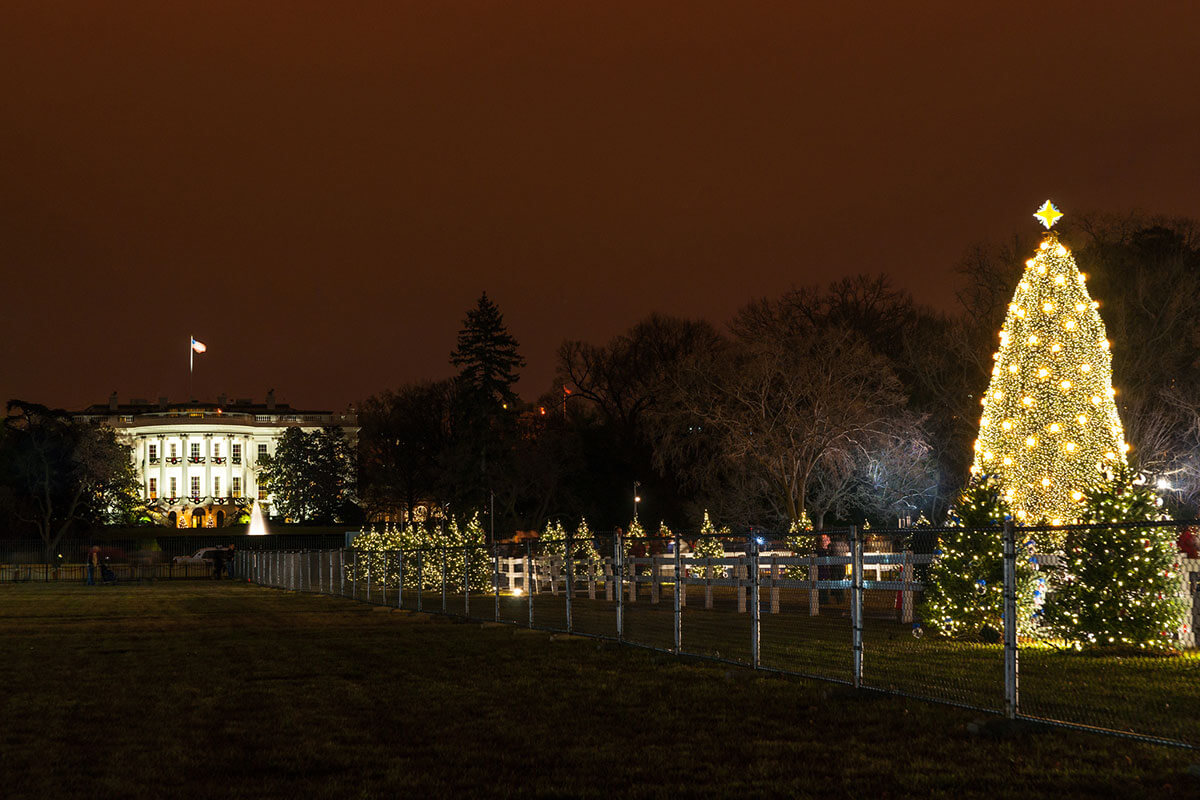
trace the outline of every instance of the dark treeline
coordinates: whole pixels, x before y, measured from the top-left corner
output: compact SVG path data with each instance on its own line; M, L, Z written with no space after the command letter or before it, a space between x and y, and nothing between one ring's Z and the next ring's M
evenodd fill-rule
M633 513L634 481L638 481L642 524L694 530L707 507L722 524L783 529L807 516L817 527L856 521L890 525L900 519L940 521L967 478L979 416L979 397L986 388L1004 314L1036 239L1032 236L1000 246L978 246L959 265L963 284L956 313L941 313L922 307L884 275L863 275L750 302L720 329L707 322L652 315L604 344L566 340L558 350L556 383L531 407L520 405L512 391L521 357L495 306L485 298L468 316L453 362L463 370L455 380L407 385L371 398L361 406L361 502L368 518L390 517L424 502L447 510L495 509L497 531L539 529L550 520L587 518L595 529L628 525ZM1170 483L1167 502L1189 514L1200 498L1200 475L1195 454L1200 443L1200 325L1200 239L1192 221L1090 217L1063 231L1100 307L1114 347L1114 383L1135 466Z
M694 530L707 508L720 526L783 529L806 518L816 525L942 518L967 478L979 416L1006 307L1036 238L973 249L959 267L963 287L954 314L925 309L883 275L863 275L750 302L723 325L653 314L605 343L564 341L557 352L556 380L534 404L523 403L512 389L525 362L496 305L484 294L468 313L449 359L459 372L453 380L410 383L379 393L360 404L357 452L334 431L292 434L262 466L276 499L272 514L307 523L404 521L412 508L465 518L478 511L494 522L498 536L586 518L594 530L630 524L637 481L642 525ZM1061 233L1089 280L1113 344L1114 384L1135 467L1169 483L1165 498L1178 514L1192 514L1200 500L1200 324L1200 232L1191 220L1084 217ZM11 401L0 434L0 526L6 535L39 536L48 546L75 526L148 521L126 449L110 431L77 423L68 414L25 401Z

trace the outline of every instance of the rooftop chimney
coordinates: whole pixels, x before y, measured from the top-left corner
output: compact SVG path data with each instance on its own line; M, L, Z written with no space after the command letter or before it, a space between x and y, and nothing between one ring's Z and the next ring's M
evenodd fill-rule
M110 396L108 404L110 412L116 412L118 409L118 393L114 390Z
M168 405L168 398L165 396L160 396L158 399L158 404L161 409L165 410Z
M266 399L266 405L268 410L274 410L276 405L275 401L275 397L274 390L270 389L267 394Z
M217 402L218 406L223 406L227 405L227 395L223 394L218 395Z

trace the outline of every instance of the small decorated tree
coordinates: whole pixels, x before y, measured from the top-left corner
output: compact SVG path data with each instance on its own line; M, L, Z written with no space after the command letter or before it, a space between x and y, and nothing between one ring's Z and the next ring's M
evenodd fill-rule
M538 538L540 555L544 558L564 558L566 553L566 544L567 532L564 526L558 520L548 521Z
M574 536L572 544L575 560L573 567L577 575L583 575L585 570L592 569L596 570L598 575L602 574L600 554L595 545L595 538L585 518L581 518L579 525Z
M725 557L724 545L719 535L725 532L716 529L711 520L708 511L705 510L700 530L700 535L693 550L693 558L698 559L704 559L708 558L719 559ZM695 566L691 568L691 572L694 577L716 579L725 578L727 571L724 565L712 565L706 569L702 566Z
M1058 636L1077 647L1135 647L1139 649L1172 649L1175 635L1183 621L1184 609L1180 588L1174 527L1165 525L1142 527L1110 527L1068 531L1055 583L1044 609L1047 626ZM1129 469L1118 467L1083 492L1082 521L1095 524L1164 521L1159 497L1139 480L1134 480Z
M813 526L806 510L802 510L800 518L791 522L786 540L787 549L795 556L815 554L816 550L814 539ZM793 565L786 568L785 575L788 579L803 580L808 579L808 567L800 565Z
M995 528L1010 517L1010 510L997 482L991 475L975 477L962 492L950 513L947 527L953 530L940 536L930 569L922 607L922 617L926 626L944 635L956 637L979 637L987 641L999 641L1003 627L1003 534ZM1018 557L1016 565L1018 620L1023 630L1031 630L1037 582L1029 558Z

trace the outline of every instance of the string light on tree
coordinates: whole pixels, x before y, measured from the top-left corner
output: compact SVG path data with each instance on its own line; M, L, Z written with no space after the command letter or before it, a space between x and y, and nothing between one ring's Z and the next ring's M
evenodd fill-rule
M1064 215L1048 200L1034 215L1048 229L1018 284L1001 330L989 388L982 400L983 410L971 473L996 476L1018 521L1064 523L1079 517L1079 494L1097 478L1097 468L1124 466L1126 446L1111 383L1111 356L1104 323L1072 256L1051 228Z

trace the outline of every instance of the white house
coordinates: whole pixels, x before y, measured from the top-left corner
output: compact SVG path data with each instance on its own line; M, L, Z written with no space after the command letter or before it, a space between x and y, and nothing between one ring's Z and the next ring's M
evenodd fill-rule
M107 405L95 405L73 415L75 419L96 422L112 428L131 446L134 465L150 511L165 524L180 527L219 527L233 523L252 500L270 505L271 496L257 481L258 459L274 453L277 441L290 426L310 431L332 426L340 427L352 444L359 430L353 407L341 415L326 411L301 411L276 402L272 390L264 403L220 397L214 402L171 403L160 397L157 405L138 398L122 405L114 392Z

